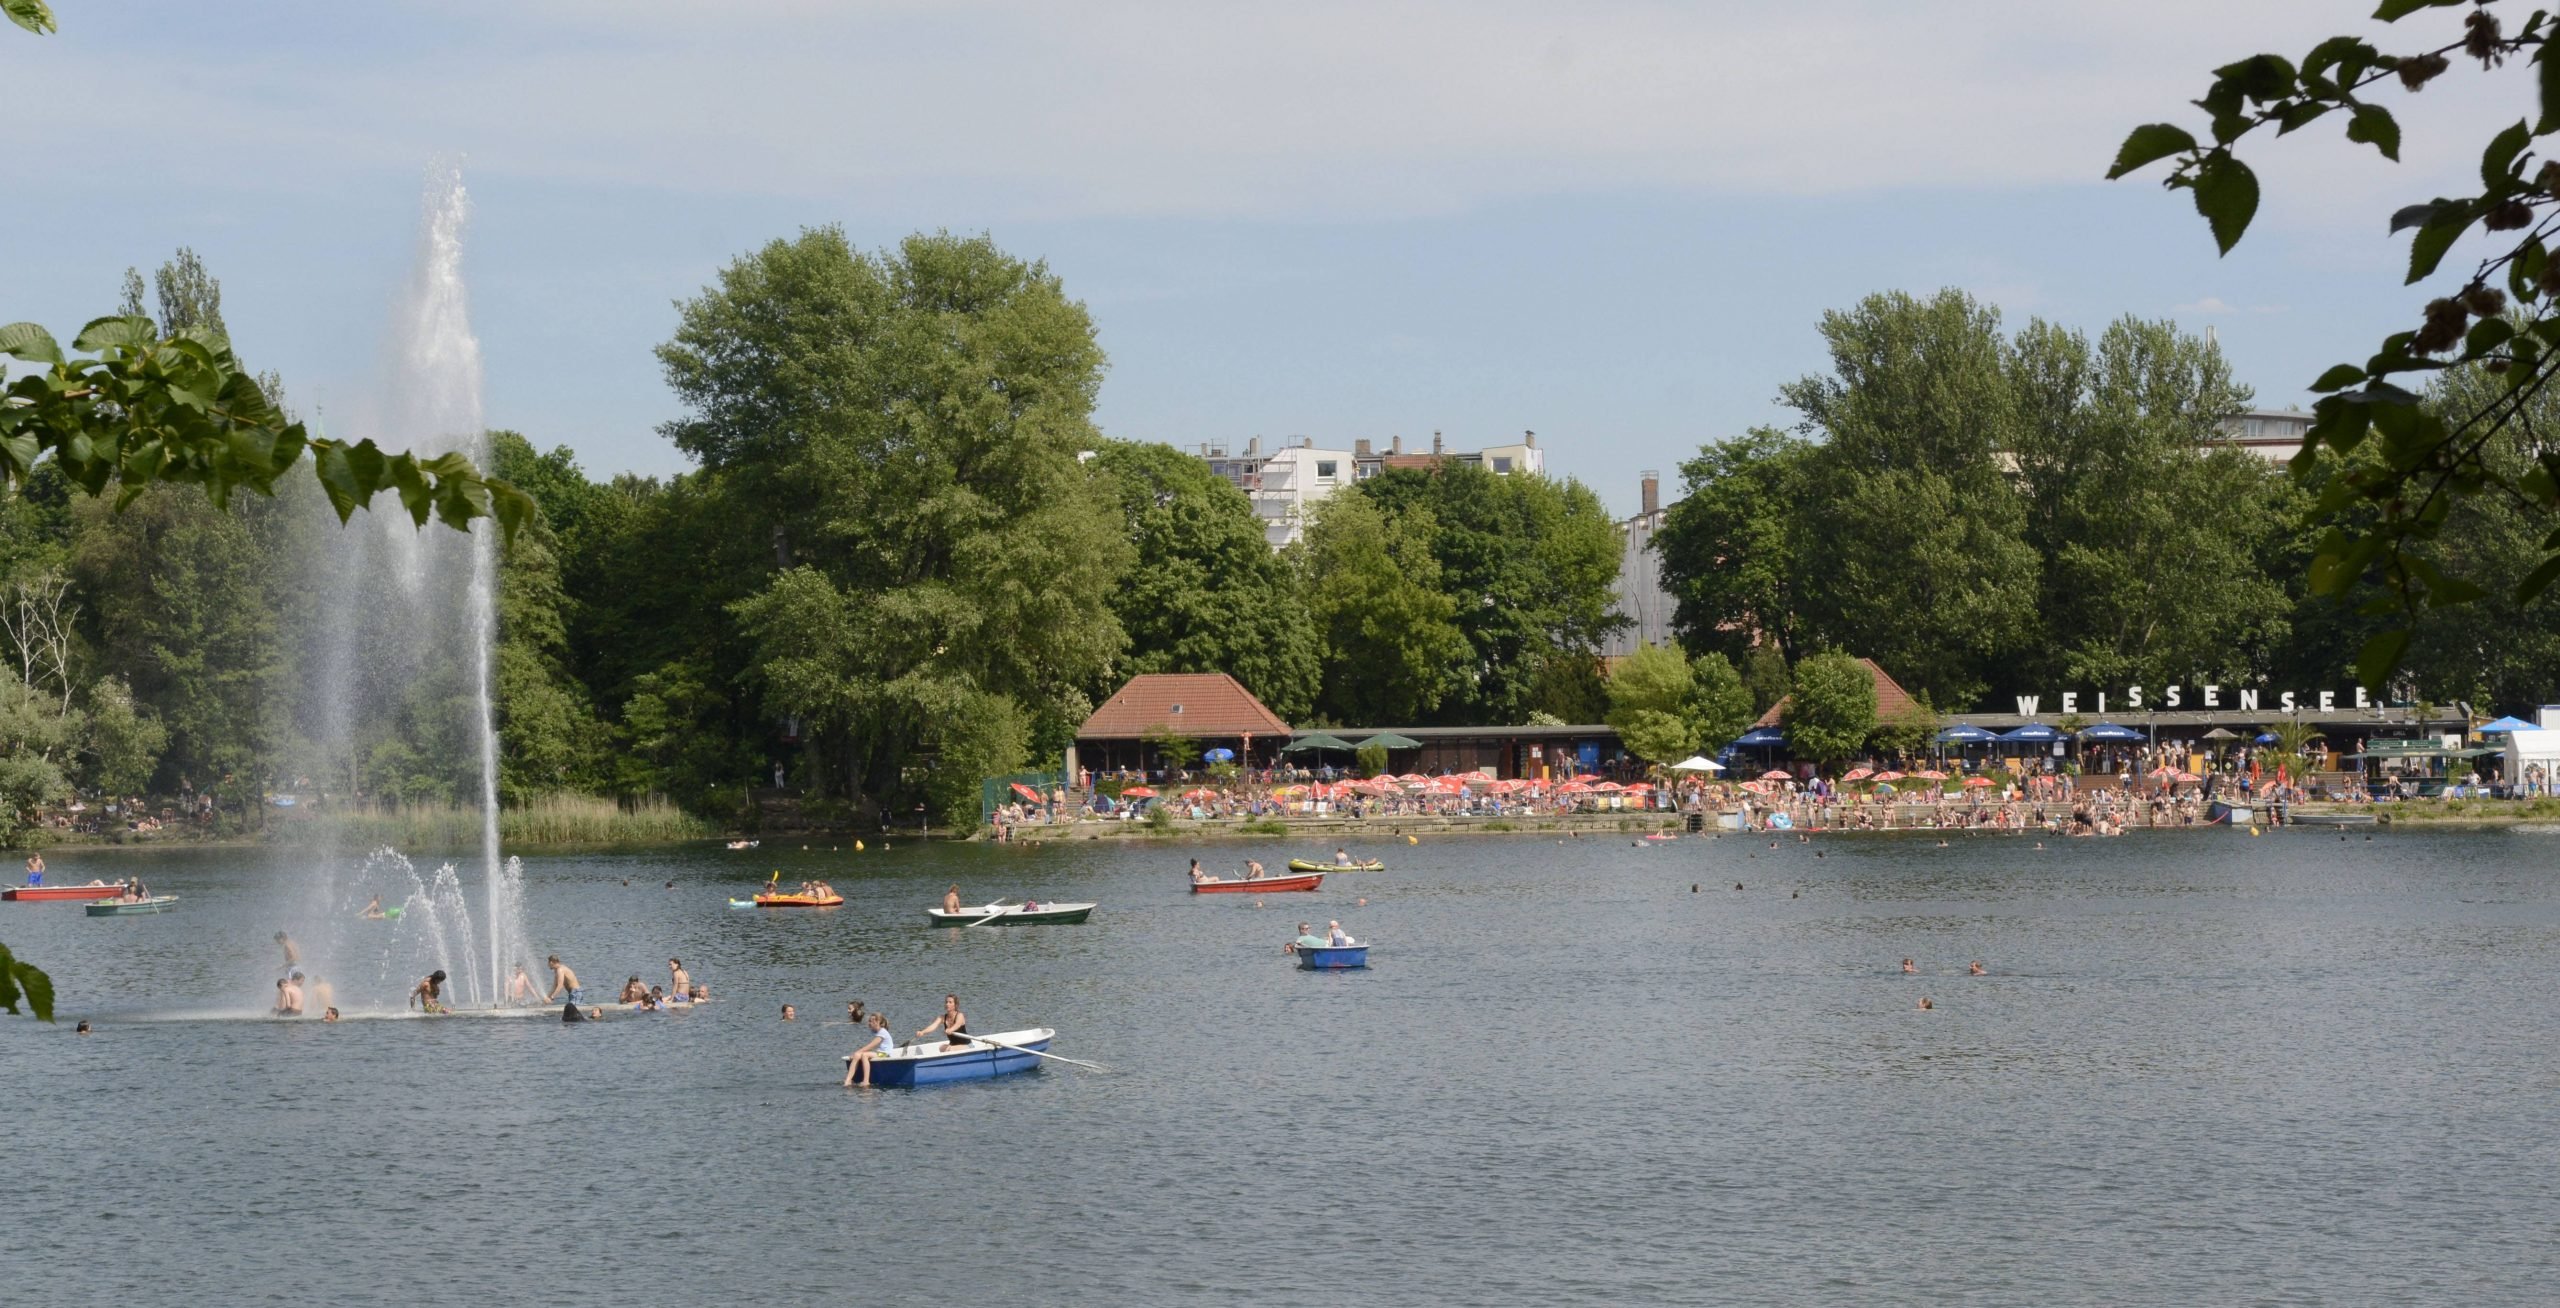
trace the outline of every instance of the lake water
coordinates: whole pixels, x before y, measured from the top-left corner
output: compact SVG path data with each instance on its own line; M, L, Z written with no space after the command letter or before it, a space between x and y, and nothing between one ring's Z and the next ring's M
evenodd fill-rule
M1029 1303L2479 1304L2548 1302L2559 1267L2553 987L2560 972L2560 835L2500 832L2384 834L2163 832L2035 850L2030 839L1678 840L1480 838L1370 845L1391 870L1333 877L1318 895L1189 896L1182 868L1319 850L1177 844L668 852L527 860L529 934L601 993L680 954L720 1002L691 1014L564 1027L551 1020L250 1021L275 976L274 929L308 924L307 859L265 851L58 854L52 882L141 872L183 904L164 916L89 920L75 904L0 905L0 937L61 984L59 1027L0 1017L0 1095L20 1114L0 1156L9 1212L0 1297L13 1304L798 1304L896 1298ZM952 989L981 1031L1054 1025L1060 1054L1106 1063L922 1091L841 1090L844 1000L859 997L913 1031ZM921 913L954 880L966 895L1100 900L1085 927L931 930ZM1299 919L1332 919L1377 943L1368 973L1302 974L1279 951ZM772 870L832 880L847 905L803 914L726 907ZM341 1007L397 1006L397 986L341 964Z

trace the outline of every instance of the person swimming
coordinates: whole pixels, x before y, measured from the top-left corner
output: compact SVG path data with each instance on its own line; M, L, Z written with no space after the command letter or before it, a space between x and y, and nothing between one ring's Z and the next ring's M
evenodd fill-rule
M1901 971L1905 974L1917 974L1916 961L1912 958L1906 957L1901 963Z
M1981 960L1973 960L1969 968L1969 975L1976 976L1982 976L1987 975L1987 969Z
M364 918L374 920L385 920L388 916L383 907L379 895L374 895L360 914Z

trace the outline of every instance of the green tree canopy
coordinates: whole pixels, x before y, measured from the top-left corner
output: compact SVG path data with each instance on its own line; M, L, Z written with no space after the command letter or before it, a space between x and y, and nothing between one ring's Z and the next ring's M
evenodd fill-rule
M1326 661L1318 708L1334 721L1367 725L1407 724L1423 720L1452 691L1472 651L1455 620L1457 603L1440 588L1439 566L1429 547L1434 529L1428 509L1413 509L1392 518L1367 496L1337 493L1318 505L1296 550L1312 615L1325 643Z
M1790 749L1799 756L1827 764L1853 756L1862 748L1877 725L1877 703L1874 679L1856 657L1836 651L1824 651L1799 660L1794 670L1794 689L1782 715L1783 728Z
M1104 441L1094 464L1118 506L1134 557L1127 575L1110 592L1110 605L1130 639L1130 652L1110 678L1154 672L1228 672L1284 720L1305 716L1315 702L1321 668L1316 632L1297 574L1266 542L1264 528L1244 493L1196 458L1163 445ZM1097 700L1117 688L1114 684L1093 687Z

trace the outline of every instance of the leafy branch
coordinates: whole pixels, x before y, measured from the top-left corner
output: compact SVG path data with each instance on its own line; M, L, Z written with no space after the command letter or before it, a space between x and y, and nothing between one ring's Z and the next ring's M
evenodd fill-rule
M2371 92L2416 94L2461 58L2488 70L2520 57L2536 67L2535 112L2498 131L2481 150L2478 193L2407 205L2392 215L2390 232L2413 231L2405 285L2433 277L2456 242L2476 227L2500 243L2456 288L2427 302L2417 326L2387 336L2367 361L2333 365L2314 382L2314 421L2292 467L2297 479L2311 481L2324 446L2343 458L2313 503L2314 519L2327 524L2309 571L2314 591L2338 597L2369 581L2385 593L2361 611L2403 620L2370 638L2359 657L2359 676L2368 686L2388 683L2424 610L2467 603L2486 594L2479 584L2441 568L2426 552L2459 500L2484 493L2509 494L2545 513L2560 511L2560 449L2533 440L2529 471L2502 475L2484 455L2509 428L2525 429L2524 409L2560 369L2560 264L2550 249L2560 234L2560 160L2538 159L2534 145L2560 129L2560 62L2551 45L2560 21L2538 9L2509 33L2487 0L2383 0L2372 17L2389 24L2426 10L2465 8L2460 38L2413 54L2387 55L2357 36L2335 36L2316 45L2299 63L2265 53L2214 70L2214 81L2196 106L2207 114L2210 145L2176 123L2151 123L2132 130L2106 176L2117 179L2162 160L2174 161L2164 185L2189 191L2224 255L2238 243L2256 214L2261 193L2256 175L2234 152L2238 142L2270 124L2279 138L2331 114L2344 115L2346 138L2397 162L2402 132L2394 116ZM2477 368L2501 380L2497 393L2463 413L2447 414L2404 381L2457 368ZM2560 528L2540 542L2545 558L2518 586L2517 601L2530 601L2560 578Z
M342 523L382 491L395 492L412 520L422 528L431 517L462 531L476 518L493 517L511 539L534 508L531 499L511 484L485 475L458 451L431 457L383 452L370 439L352 443L311 437L272 404L254 377L241 370L223 336L204 328L184 328L163 338L148 318L118 316L92 320L73 343L85 356L66 356L49 333L31 322L0 327L0 354L39 365L0 391L0 480L21 489L40 461L50 456L70 482L95 497L115 487L120 510L157 482L200 485L216 506L225 508L238 487L272 496L277 479L309 456L315 473Z

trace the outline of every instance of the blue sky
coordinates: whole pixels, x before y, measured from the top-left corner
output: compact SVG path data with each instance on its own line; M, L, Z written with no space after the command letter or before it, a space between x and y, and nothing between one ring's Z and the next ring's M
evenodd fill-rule
M2299 404L2309 378L2413 320L2426 291L2396 285L2405 248L2382 231L2391 207L2459 187L2477 142L2530 101L2521 76L2456 73L2408 104L2406 164L2388 165L2319 124L2261 157L2270 195L2251 238L2220 260L2190 208L2150 183L2098 180L2128 126L2177 114L2213 65L2262 47L2297 53L2336 30L2414 49L2435 27L2394 35L2361 19L2370 5L2323 2L1633 4L1079 4L676 2L192 5L59 0L60 36L0 35L0 81L20 108L12 186L0 196L0 317L70 328L111 306L122 270L193 245L221 278L236 346L339 435L358 435L417 237L420 183L432 157L460 154L475 204L467 257L491 423L574 448L591 473L680 471L684 461L653 429L676 411L649 351L719 265L769 239L830 221L871 246L923 227L988 232L1012 252L1047 259L1092 311L1112 362L1097 418L1111 435L1184 444L1294 435L1481 443L1535 428L1551 464L1631 509L1638 469L1672 471L1703 442L1785 416L1771 401L1780 382L1821 367L1818 315L1876 289L1966 288L2005 310L2094 330L2126 312L2213 328L2264 404Z

